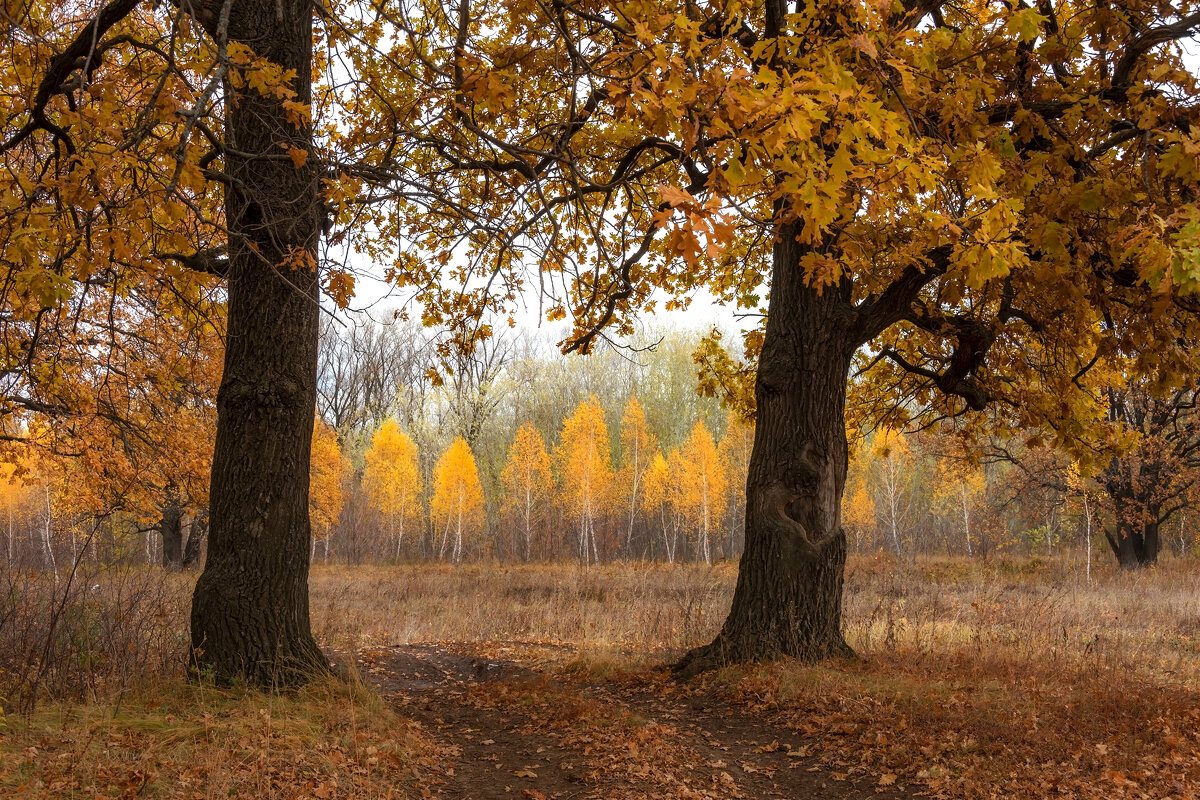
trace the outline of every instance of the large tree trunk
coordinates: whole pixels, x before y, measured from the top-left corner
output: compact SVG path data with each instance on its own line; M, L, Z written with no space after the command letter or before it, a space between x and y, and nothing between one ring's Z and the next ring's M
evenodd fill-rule
M842 584L847 542L841 529L840 508L848 457L844 418L848 368L853 351L847 328L851 311L848 285L832 286L820 291L808 287L799 260L803 252L793 225L783 225L774 248L774 271L767 322L756 382L757 420L747 482L746 538L731 610L722 630L711 644L688 653L675 669L683 677L725 664L791 656L807 661L852 654L841 633Z
M183 512L181 503L177 495L173 492L168 492L168 496L163 505L159 527L162 543L162 566L166 569L178 569L182 568L184 555L182 522Z
M1128 570L1138 569L1156 564L1159 550L1160 505L1149 495L1158 489L1155 484L1132 475L1128 466L1114 459L1104 474L1103 487L1113 503L1114 527L1105 529L1105 536L1121 568Z
M329 668L310 631L308 585L310 526L308 514L309 457L315 402L318 320L318 287L315 256L319 230L318 176L314 162L311 130L289 118L280 99L225 83L227 155L226 217L229 229L228 328L224 372L218 396L218 425L212 469L209 545L206 563L195 589L191 619L194 658L197 668L220 681L241 679L258 686L293 685ZM295 74L296 102L311 103L312 8L308 0L278 0L270 4L234 0L228 26L229 37ZM302 150L309 158L298 167L286 155L285 146Z
M1115 533L1105 529L1106 537L1120 567L1126 570L1136 570L1156 564L1159 550L1159 522L1151 521L1140 525L1130 522L1121 522L1117 524Z
M205 508L196 514L189 527L189 534L184 548L182 566L189 569L198 563L202 547L207 534L208 524L208 513Z

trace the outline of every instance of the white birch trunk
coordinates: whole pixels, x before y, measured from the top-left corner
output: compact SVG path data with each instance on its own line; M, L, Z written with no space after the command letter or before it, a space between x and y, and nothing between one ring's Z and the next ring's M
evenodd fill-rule
M45 523L43 529L43 541L48 565L52 572L55 584L57 585L59 581L59 577L53 550L52 541L52 513L49 487L45 492Z
M1086 554L1086 565L1085 569L1086 581L1090 587L1091 583L1092 545L1092 518L1089 499L1086 491L1083 496L1085 513L1085 532Z

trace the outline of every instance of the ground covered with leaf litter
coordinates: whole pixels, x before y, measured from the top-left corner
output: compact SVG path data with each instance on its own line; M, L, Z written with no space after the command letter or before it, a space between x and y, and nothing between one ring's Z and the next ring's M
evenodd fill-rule
M833 798L1148 798L1192 800L1200 796L1200 703L1193 687L1148 684L1142 676L1089 682L1084 674L1051 680L997 664L982 665L960 659L916 660L911 656L811 667L783 663L711 674L684 685L671 680L665 670L580 658L572 648L532 643L407 644L361 651L363 674L403 716L419 723L427 748L415 788L421 796L437 798Z
M556 649L532 645L406 645L365 651L361 662L370 682L397 704L399 712L421 723L436 744L436 757L427 762L418 789L423 796L442 798L696 798L901 798L913 795L894 773L874 771L857 758L824 759L812 748L811 735L767 719L753 706L727 700L714 682L681 686L655 670L613 671L572 661Z

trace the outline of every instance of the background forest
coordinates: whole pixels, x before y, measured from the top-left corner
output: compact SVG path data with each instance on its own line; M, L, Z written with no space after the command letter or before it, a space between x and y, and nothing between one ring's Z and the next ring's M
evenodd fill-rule
M576 560L584 564L617 560L714 561L739 556L744 528L746 473L754 424L696 389L710 333L664 328L603 345L587 359L559 355L550 332L500 332L471 356L445 361L434 332L404 321L381 322L364 313L330 317L323 326L312 474L313 556L322 562L355 563ZM1094 420L1097 433L1120 423L1124 447L1085 480L1075 458L1026 430L970 448L952 420L915 430L857 429L843 508L850 552L887 553L902 559L935 554L975 557L1068 555L1089 570L1093 557L1121 560L1120 539L1154 530L1157 551L1187 556L1198 546L1190 497L1196 475L1193 394L1184 391L1150 409L1134 404L1138 394L1109 392L1111 418ZM210 355L197 350L171 362L176 402L135 420L116 415L40 432L42 448L4 468L5 567L44 568L55 574L85 556L94 562L191 566L204 551L208 457L216 389ZM111 376L98 390L112 394Z
M161 779L161 796L276 793L295 798L379 797L401 785L450 793L494 781L493 752L472 742L530 729L540 736L501 755L508 777L537 792L554 788L554 773L533 765L547 754L600 767L602 793L711 771L680 731L638 718L661 710L707 723L654 677L662 658L710 639L731 599L745 515L744 484L754 426L697 389L708 333L665 328L598 348L589 358L561 357L546 333L501 332L472 358L446 363L433 333L416 325L347 314L323 327L311 480L313 624L326 652L355 661L367 682L400 681L402 715L424 706L432 717L469 714L442 734L472 755L447 750L377 697L326 683L297 696L244 695L179 682L195 567L204 556L206 480L215 388L207 360L172 344L148 387L171 387L169 414L132 403L119 415L79 415L77 424L30 429L39 445L6 466L2 513L6 550L0 565L0 685L13 735L0 734L0 786L38 799L91 785L119 792ZM953 421L906 432L890 428L856 431L843 513L849 549L844 630L864 660L861 666L784 664L725 673L697 690L725 714L704 740L744 749L736 786L754 796L785 776L829 775L839 791L922 788L956 797L1037 796L1052 784L1083 798L1101 782L1118 796L1184 784L1200 763L1192 694L1198 626L1191 465L1169 448L1193 420L1188 396L1176 394L1171 437L1124 429L1128 449L1083 478L1078 457L1038 442L1032 430L985 442L968 457ZM1157 569L1124 571L1106 540L1156 521L1128 513L1142 484L1164 513ZM480 679L479 663L547 669L554 682L532 685L523 671ZM444 671L452 691L398 678L417 663ZM112 375L89 390L100 406L118 396ZM732 740L727 716L745 713L755 722ZM648 687L636 714L627 686ZM1097 433L1117 424L1106 416L1093 421ZM1034 718L1043 736L1024 736ZM1161 726L1143 739L1150 717Z

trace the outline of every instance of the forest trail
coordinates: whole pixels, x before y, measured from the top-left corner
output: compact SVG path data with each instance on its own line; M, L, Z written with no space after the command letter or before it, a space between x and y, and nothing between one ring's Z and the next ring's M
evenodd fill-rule
M571 667L559 649L524 643L489 643L485 645L453 644L403 645L365 650L359 656L363 676L407 717L420 723L436 752L423 762L418 788L423 797L471 800L518 797L523 800L586 799L814 798L819 799L909 798L912 790L893 784L896 776L856 773L812 756L813 736L761 719L751 707L722 699L714 689L674 684L658 672L614 673Z

